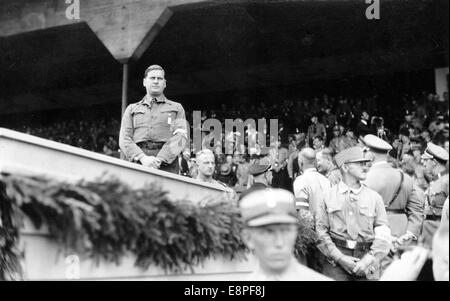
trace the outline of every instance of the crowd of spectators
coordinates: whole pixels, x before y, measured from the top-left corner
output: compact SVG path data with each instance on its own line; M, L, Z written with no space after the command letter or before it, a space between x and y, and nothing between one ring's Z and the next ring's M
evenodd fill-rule
M120 120L114 118L102 117L93 119L72 119L58 120L49 124L44 125L34 124L20 125L13 128L14 129L29 134L54 141L70 145L92 151L105 154L119 159L120 155L118 144L118 133L120 126Z
M392 144L394 148L390 153L393 163L417 178L419 186L424 187L427 180L419 163L421 154L426 147L426 143L431 141L448 149L448 93L444 95L444 101L440 101L436 95L425 93L414 97L406 95L395 102L396 111L404 114L394 115L391 108L385 106L381 100L375 95L368 97L336 97L323 95L306 99L300 98L260 101L246 99L238 103L212 104L190 108L185 112L192 129L194 109L201 111L202 122L210 118L217 118L223 126L225 119L267 119L278 119L278 138L280 142L276 145L272 144L269 153L271 161L280 174L279 179L275 178L275 184L288 189L292 189L292 182L298 174L297 154L304 146L310 146L318 151L319 168L325 174L333 170L332 157L341 150L358 144L358 136L370 133L377 135ZM36 124L17 125L14 129L29 134L119 158L118 135L120 124L120 119L108 116L81 118L64 118L44 125ZM254 159L261 156L259 148L225 150L226 140L236 141L239 134L222 135L221 141L214 141L207 131L203 131L203 146L210 146L216 155L216 170L214 178L240 190L247 186L248 178L248 167ZM195 158L196 151L191 143L191 158L185 157L182 171L183 175L194 177L196 173ZM256 129L246 129L245 142L248 142L248 135L257 135ZM271 140L266 129L266 141ZM388 116L386 121L383 116Z

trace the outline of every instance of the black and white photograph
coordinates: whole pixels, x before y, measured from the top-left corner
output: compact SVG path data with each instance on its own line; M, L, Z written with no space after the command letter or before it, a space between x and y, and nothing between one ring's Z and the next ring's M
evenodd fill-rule
M175 299L194 298L227 298L262 299L277 295L283 288L270 283L276 281L421 281L449 281L449 0L0 0L0 281L164 281L164 286L153 285L150 289L169 291Z

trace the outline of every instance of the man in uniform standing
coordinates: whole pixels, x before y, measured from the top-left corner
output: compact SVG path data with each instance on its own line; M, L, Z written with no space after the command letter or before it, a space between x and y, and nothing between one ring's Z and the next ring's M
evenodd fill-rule
M167 99L163 93L166 86L165 73L162 67L157 65L152 65L146 69L143 84L146 89L147 94L139 102L129 105L126 109L123 115L119 138L119 142L120 148L127 160L141 164L150 167L178 174L179 166L177 158L185 148L187 140L187 128L185 116L185 112L181 104Z
M315 151L311 148L305 148L300 151L298 158L299 167L302 172L301 176L298 176L294 182L294 193L296 200L296 207L300 210L306 210L310 212L313 217L316 211L316 206L320 200L323 200L331 186L331 185L328 179L317 171L317 163Z
M366 178L367 169L366 163L370 160L365 157L361 147L353 147L342 151L335 158L336 164L341 169L343 180L331 188L327 198L320 201L317 207L316 222L316 228L319 238L318 249L327 257L323 262L322 273L336 280L356 280L379 279L380 262L389 252L391 247L390 240L391 235L382 198L378 193L367 187L361 182Z
M242 199L239 205L244 224L244 228L242 234L242 239L249 249L253 251L257 261L257 265L253 273L247 276L242 280L253 281L321 281L330 279L300 264L294 256L294 249L297 236L297 214L294 205L294 195L288 191L281 189L264 189L250 193Z
M388 152L393 148L390 144L374 135L369 134L364 137L363 141L370 151L373 159L373 164L367 174L365 182L366 185L380 194L383 198L392 235L396 238L395 244L402 245L417 240L420 234L423 221L424 199L424 195L420 193L420 189L414 185L413 180L409 175L405 174L399 169L395 169L387 162Z
M433 237L439 225L441 219L443 206L445 201L449 194L449 172L448 167L449 153L441 147L430 142L427 147L423 156L424 164L427 171L431 172L434 178L426 192L425 211L425 220L422 229L422 236L425 244L431 246Z
M256 161L250 166L249 170L249 174L253 176L253 183L251 187L241 193L239 200L240 200L253 191L262 190L269 188L271 184L272 180L272 176L271 165L267 159L263 158L258 161Z
M311 117L311 124L308 128L306 139L307 139L307 145L311 145L315 137L320 136L323 138L322 141L326 140L326 129L324 125L319 122L318 123L318 118L317 114L313 114Z

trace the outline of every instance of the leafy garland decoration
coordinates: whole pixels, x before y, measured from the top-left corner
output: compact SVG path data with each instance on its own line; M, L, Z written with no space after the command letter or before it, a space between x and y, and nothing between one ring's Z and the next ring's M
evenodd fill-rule
M184 200L173 201L158 185L151 184L139 189L135 189L115 178L102 178L94 182L68 183L50 179L19 175L3 174L0 178L0 280L20 279L22 274L20 260L23 256L16 245L25 215L31 220L36 228L46 225L50 234L62 247L65 252L71 252L92 258L98 262L102 259L119 264L123 255L130 252L136 256L135 265L144 269L154 265L175 273L202 263L205 259L220 256L231 259L243 259L247 250L240 237L242 226L239 211L234 202L225 196L217 199L206 199L197 204ZM299 220L298 226L299 234L297 239L295 255L300 258L312 250L316 237L311 222Z

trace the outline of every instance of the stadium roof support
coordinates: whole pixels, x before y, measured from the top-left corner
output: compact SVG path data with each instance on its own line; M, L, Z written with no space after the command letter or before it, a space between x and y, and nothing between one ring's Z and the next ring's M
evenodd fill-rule
M5 37L17 34L83 22L86 22L113 56L119 62L127 61L131 58L136 59L140 57L167 22L172 14L169 7L187 4L206 2L206 0L153 0L149 1L137 0L115 0L111 1L101 0L79 1L79 19L69 19L75 15L70 13L76 0L66 1L40 0L21 0L12 2L3 1L0 5L0 37Z

